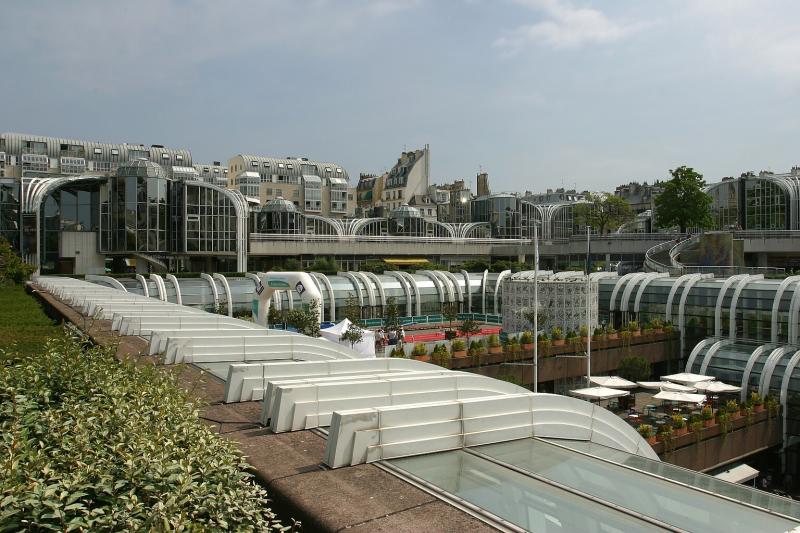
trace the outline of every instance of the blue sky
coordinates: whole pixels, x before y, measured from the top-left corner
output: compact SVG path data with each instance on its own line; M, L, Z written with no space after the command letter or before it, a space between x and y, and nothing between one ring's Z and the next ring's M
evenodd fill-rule
M711 181L747 170L785 171L799 162L800 114L800 2L760 0L633 1L529 0L286 0L264 1L139 0L135 1L4 2L0 24L0 45L4 51L0 81L0 129L113 142L143 142L190 148L197 162L224 160L237 153L303 156L342 163L355 180L359 172L378 172L390 168L402 150L431 144L433 180L442 182L464 177L471 183L480 167L489 172L493 190L541 190L562 185L600 191L630 180L653 180L681 163L696 167Z

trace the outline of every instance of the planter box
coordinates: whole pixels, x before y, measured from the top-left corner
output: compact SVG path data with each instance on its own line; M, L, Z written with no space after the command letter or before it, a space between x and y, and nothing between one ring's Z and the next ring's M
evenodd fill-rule
M491 354L501 354L503 351L502 347L498 346L496 347L490 347L488 348L488 352Z
M527 351L532 351L534 348L534 344L532 343L524 343L526 344L522 344L522 348Z
M428 355L414 355L411 357L415 360L425 362L429 362L430 360L430 356Z
M607 339L610 340L618 340L619 336L618 337L618 333L611 333L607 334Z
M709 419L711 420L703 420L703 424L704 428L708 428L714 426L716 423L714 419Z
M453 351L452 354L454 358L465 358L467 355L467 351Z
M560 346L564 346L566 342L564 339L554 339L551 341L553 346L557 347Z

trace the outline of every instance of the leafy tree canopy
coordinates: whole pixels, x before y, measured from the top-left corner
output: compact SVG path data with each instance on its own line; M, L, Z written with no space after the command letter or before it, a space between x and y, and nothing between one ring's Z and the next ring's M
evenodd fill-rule
M580 224L591 226L597 230L600 235L616 229L633 218L634 214L628 202L624 199L615 195L604 193L589 193L586 198L588 203L576 204L573 211L576 219Z
M630 381L642 381L650 378L651 370L649 362L644 358L640 356L633 356L629 357L626 357L620 360L618 371L619 376Z
M712 199L703 189L705 184L702 174L687 166L682 166L670 171L672 179L664 184L662 192L655 198L656 211L655 216L655 223L658 227L665 228L678 226L681 232L686 232L689 227L705 228L711 226L713 222L710 210Z

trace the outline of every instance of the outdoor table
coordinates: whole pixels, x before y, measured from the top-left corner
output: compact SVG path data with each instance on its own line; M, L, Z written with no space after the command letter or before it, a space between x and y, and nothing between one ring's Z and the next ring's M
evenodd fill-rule
M654 404L649 404L645 406L645 414L655 412L656 409L656 405Z

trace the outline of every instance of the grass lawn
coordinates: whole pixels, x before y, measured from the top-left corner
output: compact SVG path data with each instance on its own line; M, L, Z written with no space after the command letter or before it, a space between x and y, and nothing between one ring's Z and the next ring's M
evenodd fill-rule
M26 293L24 287L19 285L0 286L0 349L7 349L16 342L20 352L33 354L42 350L48 338L60 335L62 328L51 320L44 312L38 300L33 296Z

